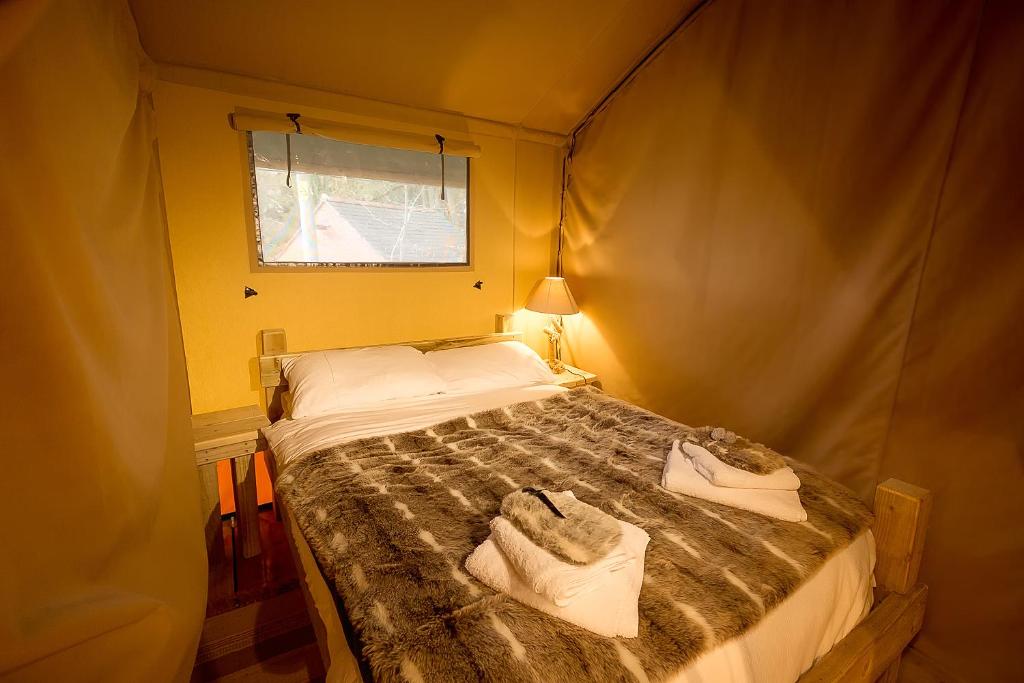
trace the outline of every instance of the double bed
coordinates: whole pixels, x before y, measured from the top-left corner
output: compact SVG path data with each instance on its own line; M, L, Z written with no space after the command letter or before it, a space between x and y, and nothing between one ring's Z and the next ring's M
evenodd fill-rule
M486 388L394 399L296 419L282 419L289 398L281 363L299 354L288 353L283 330L262 331L258 366L272 425L265 430L278 502L330 680L585 680L724 681L863 680L896 675L900 653L920 626L927 591L915 584L929 502L928 492L890 480L876 494L875 520L850 492L790 460L805 484L800 493L808 512L807 523L770 522L755 514L664 492L656 483L666 444L686 427L614 399L590 387L570 390L551 384ZM640 600L640 636L635 639L605 638L541 613L497 593L464 572L464 559L483 538L504 494L524 485L573 488L590 502L648 529L652 537ZM479 345L515 339L514 333L410 343L420 351Z

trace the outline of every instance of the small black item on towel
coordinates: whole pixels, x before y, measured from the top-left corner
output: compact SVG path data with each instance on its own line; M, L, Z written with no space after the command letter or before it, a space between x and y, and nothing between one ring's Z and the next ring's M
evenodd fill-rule
M566 517L543 491L532 487L525 487L521 490L536 497L540 500L559 518L565 519Z

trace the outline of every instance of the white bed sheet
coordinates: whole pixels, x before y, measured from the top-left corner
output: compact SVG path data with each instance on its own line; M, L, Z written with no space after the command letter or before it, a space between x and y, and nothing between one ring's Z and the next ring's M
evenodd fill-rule
M854 628L868 613L872 605L873 571L875 563L875 545L871 531L866 531L830 559L808 580L757 624L741 636L712 649L671 677L671 683L740 683L794 681ZM282 420L263 430L271 448L279 471L295 458L303 454L356 439L419 429L456 417L524 401L539 400L567 390L554 385L530 386L459 395L445 394L384 402L354 410L294 420Z
M263 431L274 454L280 472L294 459L303 454L356 439L421 429L456 417L526 401L540 400L568 390L556 385L541 384L465 394L440 394L384 401L355 409L304 418L280 420Z

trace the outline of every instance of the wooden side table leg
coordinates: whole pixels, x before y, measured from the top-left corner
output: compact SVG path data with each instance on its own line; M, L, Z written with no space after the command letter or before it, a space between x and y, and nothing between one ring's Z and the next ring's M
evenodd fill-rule
M259 516L254 455L246 455L234 459L236 514L243 557L248 558L253 557L261 552L259 528Z
M200 482L200 497L202 516L204 521L206 544L209 562L214 563L224 558L224 553L222 533L221 510L219 495L217 467L217 463L212 463L198 467Z

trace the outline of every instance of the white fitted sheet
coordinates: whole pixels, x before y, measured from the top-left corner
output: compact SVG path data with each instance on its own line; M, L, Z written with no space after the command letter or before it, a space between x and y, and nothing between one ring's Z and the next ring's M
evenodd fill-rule
M794 681L855 627L868 613L872 605L873 571L875 563L875 544L871 532L867 530L829 560L809 579L746 633L710 650L670 678L671 683L738 683ZM301 454L361 438L421 429L452 418L523 401L539 400L566 390L555 385L538 385L459 395L444 394L385 402L343 412L294 420L282 420L264 430L279 472ZM327 680L357 680L354 655L351 661L334 661ZM316 606L320 610L334 609L333 604Z

